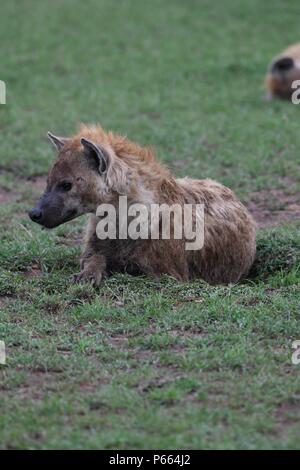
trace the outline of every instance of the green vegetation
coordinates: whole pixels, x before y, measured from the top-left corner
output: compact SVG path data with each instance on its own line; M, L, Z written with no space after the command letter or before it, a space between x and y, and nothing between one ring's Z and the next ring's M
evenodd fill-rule
M300 365L291 365L292 341L300 339L300 225L291 207L284 224L281 220L288 201L299 191L300 146L299 107L285 102L264 102L262 81L268 63L277 52L299 39L299 1L262 1L153 0L147 3L136 0L38 1L2 0L0 21L1 75L7 86L7 105L0 105L0 219L0 339L6 342L7 364L0 367L0 448L248 448L299 448L300 420ZM150 144L178 176L211 177L231 187L247 204L264 191L266 216L278 214L278 225L258 231L258 257L249 278L235 286L212 287L200 281L180 284L167 277L160 280L119 275L106 279L98 290L88 285L75 285L69 280L78 267L79 244L85 218L50 231L42 230L28 220L26 213L41 192L40 177L46 175L54 154L45 136L48 130L64 135L72 133L80 121L96 122L120 132L141 143ZM274 203L274 187L280 195Z

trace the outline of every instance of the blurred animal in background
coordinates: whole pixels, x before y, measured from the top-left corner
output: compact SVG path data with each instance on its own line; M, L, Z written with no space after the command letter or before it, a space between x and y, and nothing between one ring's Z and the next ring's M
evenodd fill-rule
M273 59L269 67L269 69L265 79L265 83L267 91L267 98L270 99L275 98L290 99L295 90L292 86L293 81L300 80L300 42L289 47Z

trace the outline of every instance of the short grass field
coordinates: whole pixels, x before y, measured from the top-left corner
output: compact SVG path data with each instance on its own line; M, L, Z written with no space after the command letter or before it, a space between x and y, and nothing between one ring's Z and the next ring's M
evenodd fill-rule
M291 43L299 41L300 0L227 0L216 2L209 0L60 0L0 0L0 79L6 82L8 104L0 106L0 247L0 340L5 341L7 360L0 368L0 449L92 449L177 449L291 449L300 448L300 365L292 365L293 341L300 340L300 107L287 102L265 102L262 78L272 57ZM59 135L71 135L80 122L99 123L143 144L155 146L158 155L178 176L211 177L232 188L250 209L259 223L257 260L249 277L236 285L214 287L199 280L181 284L168 277L157 279L116 275L104 281L99 289L73 283L72 274L78 271L78 258L85 217L48 232L29 221L27 211L41 194L54 153L45 136L48 130Z

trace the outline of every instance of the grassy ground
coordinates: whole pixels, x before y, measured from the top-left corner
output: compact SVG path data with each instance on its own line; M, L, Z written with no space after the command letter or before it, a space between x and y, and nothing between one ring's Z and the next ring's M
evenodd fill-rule
M0 448L299 448L300 367L291 364L292 341L300 338L300 239L298 218L300 179L299 107L284 102L264 103L262 81L265 69L272 56L290 43L299 40L299 1L226 0L222 2L166 0L143 2L137 0L33 1L2 0L0 21L1 75L7 86L7 105L0 105L1 154L0 159L1 242L0 261L0 338L6 342L7 366L0 366ZM51 231L42 231L28 220L26 212L40 192L53 155L45 136L47 130L66 135L72 132L79 121L96 122L124 133L142 143L155 145L159 156L179 175L214 178L230 186L251 207L261 224L256 265L249 279L237 285L213 288L200 281L180 285L167 277L160 280L117 275L104 282L100 290L70 282L70 275L77 271L78 242L84 223L82 219Z

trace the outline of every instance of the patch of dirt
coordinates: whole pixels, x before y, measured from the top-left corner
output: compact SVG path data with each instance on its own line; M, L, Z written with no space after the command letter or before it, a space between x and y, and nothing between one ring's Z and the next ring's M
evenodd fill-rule
M0 186L0 204L4 204L15 201L20 195L20 193L16 191L10 190L8 190Z
M16 189L7 189L0 185L0 204L4 204L13 202L22 196L23 189L23 185L29 188L35 198L43 193L46 187L46 176L39 176L26 178L18 176L16 176ZM19 186L20 186L18 189L18 182L20 183Z
M31 186L33 188L34 192L41 194L43 193L46 187L46 183L47 177L45 176L37 176L35 177L30 177L25 180L27 184Z
M19 384L18 386L11 389L5 386L0 390L5 390L6 394L14 398L25 399L23 400L33 399L36 401L42 400L45 395L56 388L57 384L57 371L53 370L49 371L45 371L44 369L29 370L18 366L15 370L27 373L26 377L23 383Z
M283 402L278 406L275 417L276 417L276 424L277 422L276 430L279 434L285 431L285 429L291 427L296 424L299 420L300 415L299 414L299 399L294 402Z
M43 274L39 267L38 263L32 263L24 273L26 277L39 277Z
M292 222L296 220L300 220L300 193L289 194L280 189L272 189L270 190L266 190L254 192L251 195L250 201L247 205L250 212L257 223L259 228L277 226L285 222Z
M149 380L145 379L145 380L138 384L137 388L140 393L147 393L152 391L153 390L157 389L161 389L170 385L174 384L174 381L181 379L184 377L182 373L180 373L177 371L168 370L167 373L161 376L158 376Z
M109 343L114 347L119 348L125 346L128 341L128 336L123 334L124 335L120 334L119 335L115 335L111 337L109 337Z

